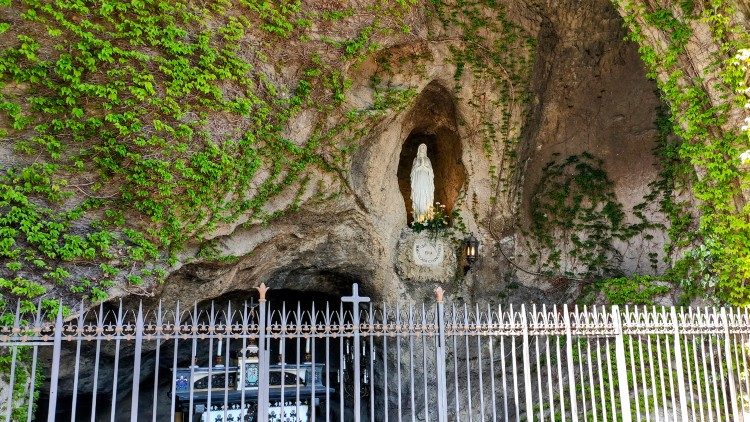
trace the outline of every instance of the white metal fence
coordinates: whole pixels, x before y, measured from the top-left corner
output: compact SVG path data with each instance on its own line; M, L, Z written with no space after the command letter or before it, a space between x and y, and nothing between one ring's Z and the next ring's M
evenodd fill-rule
M355 284L353 294L335 303L278 303L266 300L264 287L258 301L213 303L165 310L160 304L153 309L100 306L65 321L61 313L54 321L45 321L40 312L27 318L19 311L12 326L0 326L0 345L12 369L4 374L5 391L16 391L15 402L2 404L3 420L45 420L323 421L750 421L750 379L749 375L750 315L747 309L725 308L694 309L543 306L515 306L444 304L439 288L433 304L376 304L358 295Z

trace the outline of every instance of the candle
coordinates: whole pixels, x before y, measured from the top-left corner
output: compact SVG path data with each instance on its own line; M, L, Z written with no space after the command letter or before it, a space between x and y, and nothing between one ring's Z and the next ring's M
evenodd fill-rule
M222 340L220 337L218 345L218 349L217 356L222 356Z
M305 353L308 354L310 353L310 346L311 342L310 337L308 337L306 338Z

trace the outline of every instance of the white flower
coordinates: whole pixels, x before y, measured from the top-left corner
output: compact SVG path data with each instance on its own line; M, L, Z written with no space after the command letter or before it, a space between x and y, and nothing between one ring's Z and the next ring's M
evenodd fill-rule
M740 156L740 160L741 164L745 165L746 164L750 164L750 150L745 150Z
M739 49L735 57L737 59L742 61L749 60L750 60L750 49Z

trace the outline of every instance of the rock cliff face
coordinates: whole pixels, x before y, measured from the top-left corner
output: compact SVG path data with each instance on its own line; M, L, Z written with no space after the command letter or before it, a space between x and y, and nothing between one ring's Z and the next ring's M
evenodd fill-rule
M121 271L107 291L110 298L124 297L127 305L146 297L146 308L158 301L192 303L229 295L245 298L261 282L274 289L337 295L356 282L374 299L422 300L429 297L436 283L399 278L399 243L409 222L408 174L418 143L427 143L436 174L436 198L456 215L451 241L458 259L453 280L446 282L450 272L438 271L449 296L466 299L557 302L577 297L583 280L610 274L661 271L659 260L666 235L654 224L627 231L645 218L655 223L665 220L655 207L640 207L660 174L653 152L659 135L655 123L659 104L655 84L647 79L635 45L625 41L622 20L608 0L469 2L420 2L390 15L377 8L380 2L308 1L293 13L297 30L278 23L282 11L224 10L226 20L250 16L240 32L228 24L220 34L238 40L229 54L246 65L253 81L244 85L231 78L215 83L220 97L242 98L249 85L264 92L251 100L251 112L236 112L247 104L233 102L229 110L187 94L180 100L202 111L187 111L177 120L208 139L199 157L217 165L201 176L220 174L195 190L178 186L176 198L160 191L173 178L152 176L148 166L138 168L139 176L152 177L153 192L127 186L141 181L130 173L134 161L160 155L158 142L123 158L118 171L101 180L108 170L86 165L111 162L86 158L83 173L60 171L72 196L57 208L70 209L88 199L109 201L127 226L157 237L165 223L158 219L172 207L191 217L179 230L187 236L161 282L137 282L133 268L151 270L153 262L128 261L121 250L94 260L57 262L72 278L97 279L101 261ZM14 141L34 137L31 128L12 131L1 145L1 166L18 169L52 157L18 154ZM46 60L59 60L54 39L12 10L6 20L14 24L8 35L39 34L37 55ZM0 269L0 281L16 276L43 282L50 295L74 297L64 286L70 281L51 283L44 270L25 267L10 275L10 267ZM465 276L459 240L471 231L481 242L479 259ZM107 207L87 211L71 225L76 233L86 233L107 214ZM34 94L34 84L3 81L2 94L19 102ZM151 96L160 98L181 85L154 79ZM163 151L165 163L185 161L182 148ZM103 129L85 140L105 150L113 145L98 138ZM206 211L195 197L215 199L221 205ZM96 97L79 112L100 116ZM208 32L226 23L208 13ZM104 72L84 72L81 78L96 81ZM165 55L161 45L153 45L145 54ZM68 386L72 378L64 367L60 382ZM150 135L158 131L153 121L142 130ZM1 116L3 127L11 127L13 116ZM197 234L196 227L209 220L208 229ZM267 109L255 107L270 95ZM141 246L135 235L126 235L129 242ZM555 208L568 210L553 219Z
M695 235L685 237L699 241L700 246L686 255L685 263L694 262L695 270L683 271L682 280L701 278L698 290L709 289L711 295L723 301L740 305L750 304L750 294L747 289L748 259L747 240L750 236L747 224L749 217L747 204L749 171L743 154L750 146L750 90L747 86L750 82L750 9L746 1L722 1L713 3L689 2L662 4L655 1L614 1L628 25L630 39L638 43L643 60L652 76L657 80L664 99L673 114L675 132L682 140L677 157L691 167L689 184L692 196L698 200Z
M221 214L201 234L188 235L161 281L133 282L133 267L153 274L150 262L129 264L126 259L100 259L122 270L108 289L109 297L136 295L190 302L212 298L237 290L249 290L265 281L271 288L338 293L357 280L374 298L422 298L435 286L401 281L396 271L399 239L409 220L408 171L417 144L427 142L437 175L437 196L481 242L480 259L466 278L458 268L450 293L465 297L563 300L577 294L578 279L615 273L659 272L664 231L653 226L617 240L599 240L594 252L576 251L571 237L579 228L566 229L543 211L544 197L561 193L550 190L550 168L561 168L556 180L575 177L582 167L565 166L571 156L584 159L606 196L584 199L594 212L587 217L619 226L604 234L612 235L624 225L638 223L633 208L644 201L660 171L653 154L658 136L655 124L659 103L654 84L647 79L634 44L624 40L623 24L614 7L607 0L550 2L480 2L457 5L417 4L377 20L378 8L366 2L347 6L340 16L338 2L304 2L292 17L310 17L285 40L276 36L286 31L265 13L221 9L232 21L243 13L264 25L248 25L238 37L236 57L252 66L247 69L266 92L278 91L279 110L290 108L285 120L272 115L263 123L250 114L205 111L191 124L215 144L260 133L258 124L277 125L287 157L278 161L266 150L258 149L258 161L248 161L202 188L223 204L205 213L196 208L190 228ZM128 209L128 198L139 198L140 190L128 196L127 179L101 179L95 167L80 174L59 172L68 179L68 208L91 196L115 199L127 225L148 232L157 218L151 209ZM11 136L4 143L3 167L19 169L33 160L13 150ZM38 57L59 60L54 37L39 36ZM21 101L35 85L6 82L3 94ZM88 212L72 227L84 234L104 214L102 209ZM326 81L310 82L312 93L299 103L293 102L316 72L325 74ZM63 261L74 277L95 277L99 260L93 260L90 273ZM35 33L38 28L15 15L8 36L23 28ZM245 166L257 166L246 184L231 188ZM168 95L168 81L154 80L154 97ZM224 96L237 95L238 84L216 82ZM192 196L162 197L148 192L168 207ZM645 217L652 222L664 221L657 208L649 208ZM31 280L44 272L26 267L18 274ZM21 138L34 136L27 129L8 133ZM46 281L54 294L70 294ZM598 233L584 232L577 239L593 239ZM96 193L87 192L87 183L99 185ZM12 124L11 116L3 116L4 127ZM97 79L96 74L83 73L82 79ZM266 201L258 206L254 201L263 194ZM91 106L80 113L100 113ZM189 111L180 118L190 121Z
M531 89L534 95L534 107L526 126L521 165L524 171L523 191L519 213L521 227L533 225L534 197L557 192L545 191L538 183L550 183L549 179L543 179L546 163L563 161L569 157L588 153L601 160L601 168L610 180L614 201L621 204L627 224L638 224L632 208L645 202L653 187L648 185L659 178L659 164L654 156L658 135L656 124L659 101L655 84L645 78L645 71L634 44L623 41L626 34L621 20L609 2L601 1L580 7L571 2L555 3L541 13L538 31L539 46ZM643 230L631 237L614 240L607 255L608 263L601 262L602 267L612 265L625 273L649 273L662 270L661 250L665 240L662 230ZM585 263L573 254L575 247L566 235L557 235L555 248L562 250L563 257L559 264L561 274L566 270L580 274ZM543 288L551 288L550 278L545 279L520 272L520 278ZM665 223L658 209L650 208L648 217L652 222ZM517 242L528 257L529 249L523 247L525 238L522 234ZM654 254L649 261L649 253L658 254L658 265L652 266ZM529 269L536 267L521 255L521 260ZM586 229L578 225L581 238L586 236ZM541 225L552 231L559 229L553 225ZM545 248L532 242L532 250Z
M363 133L343 175L347 190L336 198L316 204L306 203L296 212L268 224L228 228L213 240L222 253L238 257L232 264L210 264L196 259L174 272L154 294L188 301L221 295L231 290L249 289L263 281L274 288L337 292L356 279L376 297L420 296L421 286L402 284L395 271L397 243L408 216L408 197L403 188L403 153L415 135L431 136L443 148L436 153L445 171L438 174L438 189L452 190L448 205L459 210L469 230L478 234L483 244L480 261L468 279L460 280L454 294L500 297L513 280L561 299L561 294L575 294L575 282L565 283L554 277L540 275L542 264L528 260L529 255L548 247L523 231L531 224L530 208L547 163L587 152L602 161L601 168L608 175L615 200L622 204L626 220L635 222L632 207L643 202L660 170L653 154L658 133L655 124L659 103L654 82L648 81L634 45L623 40L625 35L621 19L608 1L508 5L507 19L525 36L538 40L531 48L517 50L534 67L514 69L520 74L509 79L487 77L478 70L461 72L453 51L472 42L457 24L443 24L434 14L414 16L411 34L385 43L370 58L348 70L351 86L345 102L366 105L374 96L370 81L388 61L394 66L389 82L413 89L418 94L402 111L392 112ZM613 243L606 266L627 273L660 271L652 266L653 254L660 254L665 235L657 230ZM302 138L315 119L305 112L290 123L290 135ZM507 112L506 133L487 148L488 122L501 122ZM562 268L573 274L583 265L563 249ZM556 239L555 248L571 247L566 239ZM663 221L658 211L651 210L648 219ZM486 44L500 41L496 34L487 34ZM395 64L406 60L413 64L398 69ZM509 291L526 298L526 289ZM293 56L285 65L295 67ZM509 81L507 94L501 84ZM487 14L486 6L476 9Z

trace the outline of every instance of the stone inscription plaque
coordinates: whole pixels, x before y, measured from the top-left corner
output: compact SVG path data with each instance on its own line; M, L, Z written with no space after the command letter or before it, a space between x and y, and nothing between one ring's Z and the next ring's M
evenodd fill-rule
M441 265L444 259L444 243L440 241L435 241L424 238L418 238L414 241L413 250L413 259L414 263L420 266L433 267Z
M454 279L456 268L456 253L450 239L440 238L432 238L429 233L415 233L409 228L404 228L399 239L397 254L396 269L400 279L411 282L430 282L447 283Z

